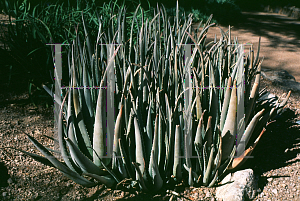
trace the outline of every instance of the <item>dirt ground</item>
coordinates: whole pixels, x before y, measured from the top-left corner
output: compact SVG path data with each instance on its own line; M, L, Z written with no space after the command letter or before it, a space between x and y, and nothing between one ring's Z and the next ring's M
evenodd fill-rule
M262 12L243 12L243 22L233 25L231 29L232 33L232 38L238 36L238 42L247 45L252 44L256 53L257 51L257 46L260 36L261 38L260 58L264 57L263 68L278 70L285 70L296 78L296 81L300 82L300 21L294 19L281 14ZM208 37L213 39L216 33L218 39L220 36L219 28L213 27L208 30ZM229 27L219 26L225 31L227 31Z
M44 135L53 136L54 130L53 107L47 107L49 99L45 98L37 102L35 107L28 98L28 95L23 91L27 88L26 83L18 83L18 90L10 91L11 87L15 87L12 82L11 85L1 84L0 91L0 170L1 174L0 181L0 200L122 200L215 200L215 188L190 188L178 187L177 192L173 191L166 192L166 189L157 195L146 194L138 192L132 193L107 189L102 186L90 188L84 188L68 179L61 173L56 170L41 164L20 152L13 149L18 149L38 153L34 146L26 138L24 133L32 135L45 145L52 148L55 142ZM293 93L282 116L267 127L267 131L254 151L254 158L248 160L244 167L252 167L259 178L259 192L255 200L300 200L300 131L298 123L300 112L300 93ZM262 67L274 69L285 69L300 82L300 71L297 67L300 63L299 50L300 46L299 21L278 14L262 13L244 13L245 23L235 25L232 29L232 36L238 36L241 43L253 43L255 49L259 38L257 37L262 36L261 56L265 57ZM268 87L269 91L279 96L287 92L283 87L273 85L266 80L262 80L262 87ZM215 34L219 34L218 28L212 28L209 32L209 37L213 38ZM36 91L36 96L43 92Z

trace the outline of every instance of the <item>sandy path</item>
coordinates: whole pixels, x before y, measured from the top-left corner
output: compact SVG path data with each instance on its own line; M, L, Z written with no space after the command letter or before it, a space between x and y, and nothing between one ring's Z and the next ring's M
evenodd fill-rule
M235 24L232 28L232 36L238 36L239 43L253 43L255 52L257 52L257 46L260 35L261 37L261 45L260 58L264 57L263 68L266 68L278 70L283 69L287 71L296 78L296 81L300 82L300 22L292 18L283 15L263 12L243 12L244 19L242 23ZM220 30L216 27L212 27L208 32L208 38L214 38L215 33L219 39L220 35ZM228 27L220 26L224 31L228 30Z

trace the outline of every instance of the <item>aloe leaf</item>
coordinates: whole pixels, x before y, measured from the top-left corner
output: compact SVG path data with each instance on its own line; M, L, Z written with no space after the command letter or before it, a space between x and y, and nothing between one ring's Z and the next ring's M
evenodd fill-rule
M181 142L180 137L180 126L178 125L176 125L175 135L175 139L174 154L174 161L173 170L173 174L178 182L179 181L180 181L182 176L181 173L181 155L180 151L181 147L180 146Z
M264 128L261 132L259 136L258 136L253 144L254 145L252 145L246 150L245 150L243 154L239 157L234 158L234 159L228 169L230 169L230 170L239 168L249 157L246 156L252 155L251 154L252 152L258 143L261 138L261 136L265 133L266 129Z
M188 173L189 173L188 182L189 186L193 186L194 182L193 176L192 173L192 169L190 166Z
M172 133L172 122L171 118L172 114L168 98L167 94L165 94L166 110L167 117L168 121L168 134L166 136L166 158L165 169L167 169L169 165L171 154L171 150L173 146L172 145L172 140L174 139Z
M143 173L145 169L145 166L144 161L145 163L143 150L142 143L143 143L142 140L140 131L138 123L136 116L133 117L134 122L135 132L136 152L136 165L139 166L139 171ZM139 177L138 172L136 176L137 178Z
M236 150L236 146L235 144L231 152L229 157L223 162L222 163L218 169L219 175L219 179L224 173L225 175L226 170L229 169L230 164L231 165L234 158L234 157Z
M195 71L193 69L194 78L195 76L196 88L196 109L197 119L199 120L201 118L202 114L202 109L200 95L201 97L200 92L200 86L197 79Z
M204 141L208 142L207 143L208 151L210 151L210 148L213 142L212 129L212 118L210 115L207 122L207 128L206 128Z
M206 187L207 186L210 179L212 167L214 159L213 157L214 153L214 147L215 146L211 145L210 152L210 154L208 162L205 173L203 179L203 183Z
M263 114L265 110L266 109L263 109L255 115L250 122L247 127L240 141L241 142L237 142L237 153L239 157L240 155L246 147L251 136L259 120Z
M134 178L132 177L133 173L132 175L131 163L129 163L129 159L125 151L125 149L123 145L122 140L123 139L119 138L119 142L120 152L122 159L122 161L128 174L130 178Z
M86 147L91 157L93 153L91 146L92 148L90 138L87 132L86 126L85 125L83 119L82 111L80 106L79 99L78 89L74 87L73 88L73 100L74 106L77 122L81 135L82 136ZM75 70L73 70L73 82L74 86L77 86L77 84L75 76Z
M208 164L208 160L207 151L206 152L207 148L206 149L207 145L207 142L205 142L202 149L203 163L203 175L205 175L206 169Z
M26 134L28 138L36 147L55 167L63 173L69 178L79 184L87 187L91 187L96 185L96 183L90 181L81 176L77 173L73 171L64 165L55 158L47 149L32 137L30 135Z
M291 91L289 91L285 99L280 103L279 108L277 112L277 114L280 114L283 109L283 108L286 104L291 94Z
M76 138L75 131L76 133L75 129L74 124L74 118L72 114L73 114L72 111L72 101L71 103L72 97L72 93L69 93L68 99L67 114L67 137L69 137L76 146L78 146L78 142Z
M55 97L53 91L49 89L46 85L42 84L44 85L42 85L46 92L52 97L53 97L55 102L58 103L59 106L61 106L61 102L62 103L60 98L56 96Z
M204 166L203 162L204 164L203 160L202 155L203 157L202 152L202 150L199 144L194 144L196 152L197 153L199 166L200 176L202 175L204 167L202 166ZM199 181L200 183L200 180Z
M101 83L99 91L96 109L95 122L94 126L93 143L93 147L95 151L95 153L93 153L93 160L96 165L100 167L101 167L101 163L97 155L98 155L102 160L104 155L105 157L105 144L106 126L106 120L105 115L106 105L104 101L106 97L105 92L106 90L102 88L104 85L104 81L106 80L102 80ZM107 159L105 163L107 164L109 164L108 163Z
M257 134L258 133L262 130L263 126L266 126L266 124L271 118L275 112L276 110L276 108L272 108L270 111L265 113L262 118L260 118L257 125L254 130L252 135L254 134L255 137Z
M255 106L255 102L258 92L259 87L260 73L261 67L261 63L259 63L259 65L257 69L258 73L256 74L256 78L251 91L250 98L248 102L247 109L246 107L245 119L245 123L248 123L250 117L252 113L252 111Z
M150 101L150 104L148 109L147 122L146 128L147 134L144 139L145 141L146 152L150 155L152 147L152 143L153 139L152 140L153 130L153 125L152 125L153 123L151 119L151 111L152 101Z
M150 159L151 161L149 162L153 165L151 166L149 166L150 172L149 170L151 176L153 180L153 185L152 190L155 192L161 189L163 185L163 181L159 172L158 164L154 153L154 148L151 152L151 156L154 156Z
M159 113L158 120L158 162L159 166L163 166L164 161L163 142L163 128L162 113L160 109L158 109L158 115Z
M104 158L105 154L105 146L106 125L106 117L105 113L106 109L105 98L105 89L103 89L105 81L106 81L107 77L108 65L110 68L113 61L114 63L114 59L120 47L120 44L115 51L115 52L113 56L108 62L107 67L103 73L103 77L101 81L100 86L97 103L96 107L96 111L94 128L93 141L93 148L96 152L93 152L93 160L96 165L100 167L102 167L101 161L99 160L98 156L102 159ZM104 160L105 165L106 165L110 162L110 158L106 158L106 160ZM112 143L108 139L108 144Z
M157 113L156 117L155 122L154 137L152 147L151 153L150 157L149 170L148 170L150 175L152 178L153 180L154 178L154 174L151 173L153 173L152 170L154 167L155 166L154 161L156 161L158 166L158 151L159 153L158 146L158 120L159 116ZM153 158L155 159L152 159Z
M238 59L238 60L235 64L235 66L231 74L231 78L234 80L238 79L236 78L238 71L240 64L239 66L240 62L243 62L244 54L245 53L240 53Z
M143 190L148 191L148 190L145 184L141 171L138 164L134 162L131 163L134 165L134 166L136 170L137 178L140 183L140 187L141 186Z
M58 122L58 135L59 145L61 153L62 156L66 164L72 171L76 172L80 172L80 169L77 168L73 161L73 160L70 159L70 156L67 149L66 144L64 140L63 128L62 115L64 104L68 94L68 91L65 97L64 97L60 111Z
M117 184L115 179L109 175L107 176L98 176L100 175L85 172L84 175L90 176L91 177L95 179L109 188L111 188L115 186Z
M16 150L21 152L29 156L35 160L43 164L51 167L55 167L46 157L38 155L39 154L36 154L24 151L23 150L12 147L6 147L4 148L8 148ZM46 147L45 148L48 150ZM0 149L2 149L1 147Z
M237 119L236 115L237 105L237 101L236 84L236 80L234 80L233 87L230 100L228 112L222 133L222 161L224 161L230 154L232 150L233 144L234 144L237 130Z
M90 80L85 62L84 60L83 63L83 87L84 85L83 93L82 108L83 116L85 120L86 125L89 132L90 133L92 132L94 116L94 113L92 107L93 106L92 101L91 91L89 88L90 84L91 85L88 80Z
M204 127L204 118L203 120L205 112L205 110L202 114L200 119L198 125L196 132L195 141L194 139L194 144L200 146L201 148L202 144L202 135L201 131Z
M118 142L121 136L121 129L122 117L123 105L122 105L116 120L115 129L114 137L114 141L113 152L116 153L117 158L120 154L120 151L119 142ZM116 169L116 165L113 160L112 166L113 168L111 169Z
M209 183L208 188L209 188L213 187L218 178L218 170L217 170L211 182Z
M90 173L99 175L103 175L106 173L103 171L97 166L87 157L82 153L72 141L68 138L65 139L70 150L71 157L75 159L75 163L79 166L84 173Z
M256 66L258 61L260 49L261 37L259 37L258 48L256 58L255 56L254 66Z
M233 78L229 77L227 85L225 94L223 102L222 110L221 115L220 125L220 129L222 132L225 122L225 118L227 115L227 113L229 105L230 98L231 92L232 83L232 79Z

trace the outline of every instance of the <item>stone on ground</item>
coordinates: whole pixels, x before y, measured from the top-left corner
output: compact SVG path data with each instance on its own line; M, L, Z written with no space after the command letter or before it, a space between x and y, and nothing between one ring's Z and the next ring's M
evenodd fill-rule
M250 199L251 200L255 198L256 191L257 187L257 180L256 180L252 169L246 169L229 174L223 179L221 183L222 185L216 188L216 197L220 200L228 201L226 200L234 201L241 201Z

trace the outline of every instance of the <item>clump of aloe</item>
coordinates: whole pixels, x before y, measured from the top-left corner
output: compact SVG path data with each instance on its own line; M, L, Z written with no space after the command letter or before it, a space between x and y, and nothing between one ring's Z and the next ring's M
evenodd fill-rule
M214 26L210 17L206 23L202 23L194 30L193 16L189 15L183 18L179 14L177 2L176 15L169 17L163 5L154 9L152 18L144 18L142 7L137 8L131 19L131 28L127 28L125 23L128 18L125 7L120 8L117 15L111 15L107 28L103 29L103 24L100 16L97 41L91 41L86 26L86 16L82 15L82 24L85 35L82 39L78 34L68 49L68 87L62 90L63 101L55 99L61 107L58 122L58 139L60 158L54 157L53 153L28 134L28 137L44 156L26 153L41 162L55 167L75 182L87 187L104 184L108 187L128 189L134 186L146 191L159 191L167 183L179 183L183 181L191 186L214 186L228 169L236 169L244 162L258 142L265 129L265 125L281 111L290 94L281 103L276 99L269 99L264 96L265 91L258 92L260 80L261 62L251 49L245 54L244 46L239 44L237 40L231 40L231 32L222 30L220 39L207 42L206 35L209 27ZM133 31L137 27L138 32Z

